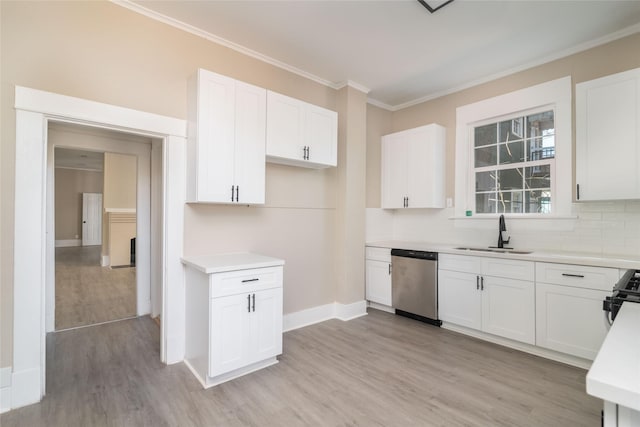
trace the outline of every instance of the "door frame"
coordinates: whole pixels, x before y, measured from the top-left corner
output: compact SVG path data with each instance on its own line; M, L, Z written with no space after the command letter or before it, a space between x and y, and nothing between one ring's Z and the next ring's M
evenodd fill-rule
M179 119L18 86L15 86L15 108L16 117L15 204L14 236L21 236L14 240L13 362L12 370L11 407L15 408L39 402L45 394L46 342L45 314L46 276L50 248L47 242L53 230L47 228L47 161L48 155L47 130L49 120L85 125L152 137L162 141L162 250L162 295L160 351L161 360L169 365L184 359L184 270L180 260L183 247L184 204L186 195L186 122Z

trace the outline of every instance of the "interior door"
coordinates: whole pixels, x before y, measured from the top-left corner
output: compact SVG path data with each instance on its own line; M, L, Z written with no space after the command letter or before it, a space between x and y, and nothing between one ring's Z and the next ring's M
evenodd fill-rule
M101 245L102 243L102 193L83 193L82 214L82 246Z

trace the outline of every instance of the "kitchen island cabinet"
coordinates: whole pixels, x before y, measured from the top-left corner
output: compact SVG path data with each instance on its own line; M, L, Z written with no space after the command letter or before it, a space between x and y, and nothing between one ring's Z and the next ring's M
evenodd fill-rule
M282 278L284 261L255 254L224 254L211 256L182 258L186 268L186 333L185 362L205 388L213 386L278 362L276 356L282 353L283 304L282 299Z

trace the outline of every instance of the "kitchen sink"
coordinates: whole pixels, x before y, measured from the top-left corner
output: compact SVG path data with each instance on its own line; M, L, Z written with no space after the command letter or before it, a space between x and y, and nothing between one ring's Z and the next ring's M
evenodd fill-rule
M483 248L463 247L457 247L453 249L459 250L474 251L487 252L500 253L523 254L529 254L533 252L527 251L517 250L506 248Z

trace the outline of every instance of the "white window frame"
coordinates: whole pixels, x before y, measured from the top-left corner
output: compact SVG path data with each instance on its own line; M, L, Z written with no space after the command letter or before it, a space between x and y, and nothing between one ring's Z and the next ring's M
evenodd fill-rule
M567 217L571 215L572 193L572 88L571 77L568 76L456 108L456 115L455 207L454 212L455 218L467 218L466 211L471 210L474 218L497 218L500 213L475 215L475 171L473 151L474 128L480 124L499 120L503 117L515 115L533 110L554 109L555 131L555 169L552 173L552 214L528 213L504 214L508 216L518 218L534 218L547 219L557 217Z

